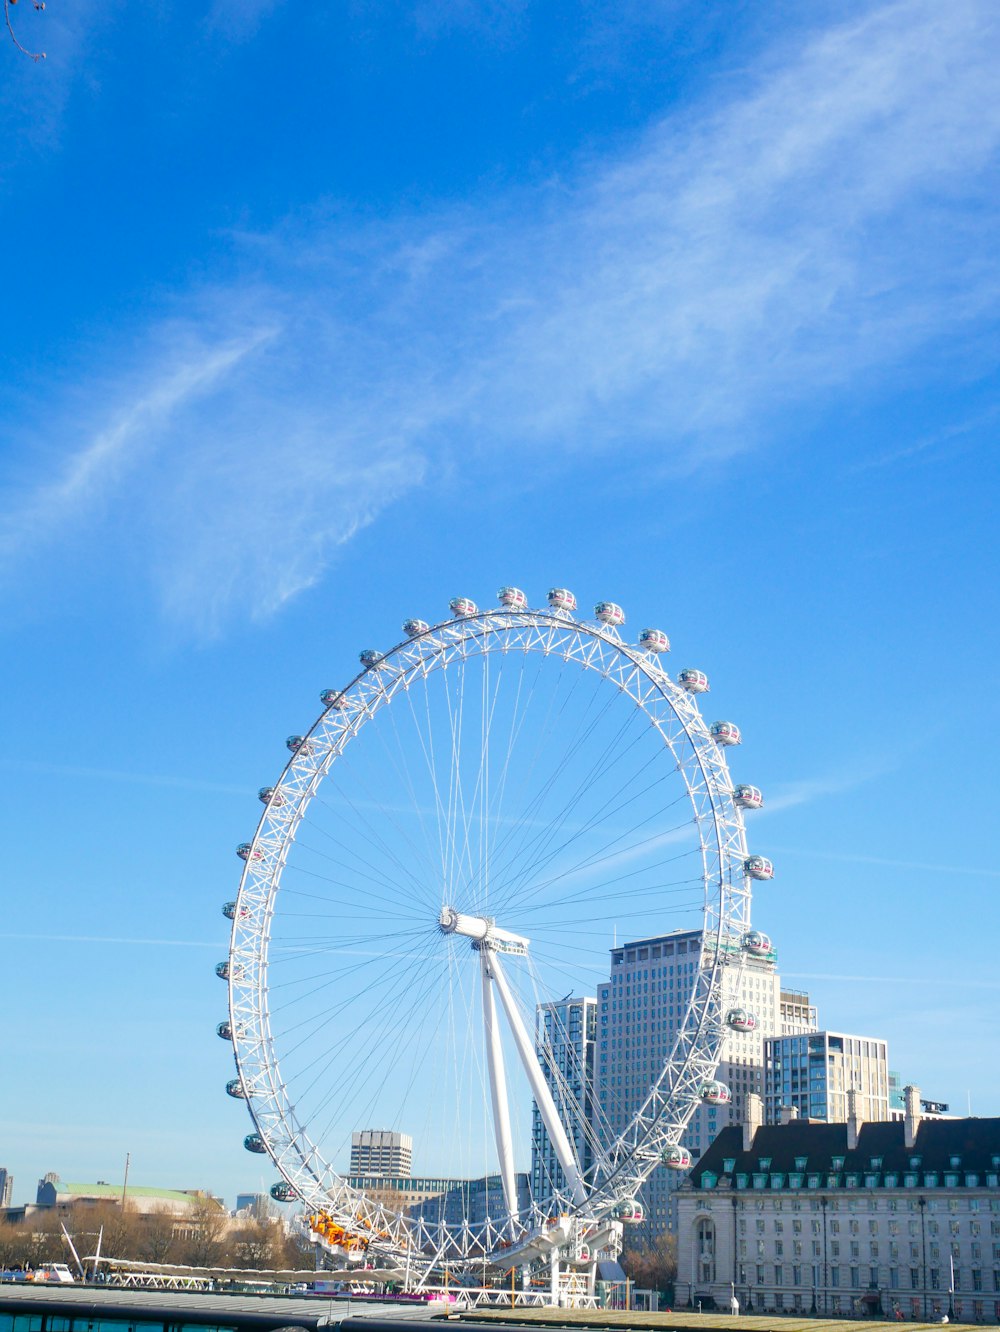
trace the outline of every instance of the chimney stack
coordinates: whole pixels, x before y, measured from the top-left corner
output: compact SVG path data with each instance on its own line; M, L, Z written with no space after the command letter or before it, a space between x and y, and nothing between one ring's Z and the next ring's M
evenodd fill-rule
M906 1149L910 1149L914 1147L921 1116L920 1093L918 1086L908 1085L904 1089L905 1106L904 1121L904 1141Z
M743 1123L743 1149L746 1153L751 1150L756 1132L761 1126L763 1119L763 1102L759 1094L752 1092L747 1095L746 1102L746 1116Z
M779 1119L781 1124L785 1125L799 1118L799 1110L797 1106L791 1105L783 1105L779 1107Z
M847 1109L848 1113L847 1124L847 1148L852 1151L857 1148L860 1123L860 1117L858 1112L859 1096L857 1089L853 1087L847 1092Z

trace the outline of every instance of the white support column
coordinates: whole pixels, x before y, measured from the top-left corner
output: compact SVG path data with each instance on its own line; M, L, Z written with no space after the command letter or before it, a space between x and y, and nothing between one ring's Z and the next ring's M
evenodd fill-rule
M495 1136L504 1195L512 1233L518 1206L509 1105L504 1062L489 963L489 951L484 947L480 952L483 1010Z
M581 1203L586 1200L586 1190L573 1151L526 1029L497 955L491 952L486 963L499 991L501 1000L537 1105L556 1154L576 1202Z

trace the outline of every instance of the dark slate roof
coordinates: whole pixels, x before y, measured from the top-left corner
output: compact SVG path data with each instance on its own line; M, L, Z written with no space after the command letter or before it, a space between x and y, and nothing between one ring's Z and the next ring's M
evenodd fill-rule
M970 1118L950 1120L923 1119L919 1123L914 1148L905 1148L903 1121L863 1123L859 1129L857 1149L847 1150L847 1124L794 1120L785 1125L764 1125L757 1129L750 1152L743 1152L742 1125L724 1127L691 1171L690 1182L699 1188L703 1172L722 1177L724 1160L735 1158L734 1174L760 1172L760 1158L770 1158L769 1172L787 1173L796 1171L795 1158L806 1157L806 1172L829 1173L834 1157L844 1157L843 1173L863 1173L871 1170L871 1159L881 1157L881 1171L902 1173L911 1169L910 1158L919 1157L919 1172L951 1170L951 1157L960 1157L959 1170L983 1173L998 1170L993 1158L1000 1160L1000 1118Z

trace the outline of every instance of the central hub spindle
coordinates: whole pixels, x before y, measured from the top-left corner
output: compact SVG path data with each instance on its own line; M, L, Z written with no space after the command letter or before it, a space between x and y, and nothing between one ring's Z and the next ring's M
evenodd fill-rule
M483 948L493 951L526 956L529 943L528 939L498 927L492 918L466 915L446 905L440 911L437 923L442 933L460 935L469 938L477 951Z

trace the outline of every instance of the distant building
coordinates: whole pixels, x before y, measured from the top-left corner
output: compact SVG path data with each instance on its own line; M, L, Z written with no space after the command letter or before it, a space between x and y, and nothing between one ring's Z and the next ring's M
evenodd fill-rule
M9 1208L12 1204L13 1182L13 1177L5 1167L0 1167L0 1208Z
M779 996L780 1031L772 1034L795 1035L818 1030L817 1008L810 1003L810 996L805 992L781 988Z
M605 1142L623 1133L641 1106L652 1083L672 1049L687 1012L702 961L702 931L679 931L631 942L612 949L610 982L599 987L596 1050L596 1128ZM742 1007L758 1019L753 1032L726 1031L716 1076L731 1088L730 1106L699 1106L688 1125L683 1142L697 1159L724 1125L743 1117L748 1093L764 1093L764 1036L780 1031L780 981L776 971L776 955L773 949L760 956L745 955L742 967L732 969L723 998L724 1007ZM641 1191L646 1217L642 1232L643 1241L672 1227L671 1199L683 1177L677 1172L658 1167ZM705 960L715 962L710 951Z
M800 1118L843 1123L847 1118L847 1094L853 1089L859 1093L859 1112L865 1121L884 1121L889 1119L889 1076L886 1041L880 1039L827 1031L812 1031L805 1034L768 1037L765 1041L766 1076L765 1107L767 1123L779 1123L781 1107L794 1107Z
M274 1216L277 1211L267 1193L241 1193L236 1196L234 1214L264 1219Z
M475 1179L440 1181L448 1185L439 1194L411 1207L409 1215L422 1218L430 1227L442 1222L451 1231L457 1233L465 1220L474 1228L492 1217L499 1223L507 1217L507 1211L501 1176L497 1174ZM531 1204L528 1174L519 1172L515 1177L518 1213L526 1214Z
M752 1097L746 1122L726 1127L693 1168L677 1196L678 1230L677 1304L728 1309L734 1293L743 1311L829 1315L861 1314L920 1321L1000 1322L1000 1118L939 1120L921 1117L919 1091L910 1087L903 1121L864 1123L857 1112L858 1093L852 1093L848 1122L826 1123L793 1119L781 1125L762 1125L761 1103Z
M594 1058L597 1023L597 1000L591 997L569 998L559 1001L539 1004L536 1013L536 1049L544 1076L585 1178L590 1178L594 1163ZM534 1198L541 1199L550 1196L553 1188L566 1189L566 1180L537 1105L532 1103L532 1155L531 1188Z
M123 1185L103 1182L85 1183L62 1181L57 1174L49 1173L38 1183L36 1201L37 1208L66 1212L78 1206L102 1204L120 1205L123 1197ZM171 1190L129 1185L125 1193L126 1200L140 1215L165 1214L184 1216L208 1202L216 1203L221 1209L223 1204L203 1190Z
M889 1089L889 1119L900 1120L905 1117L905 1089L902 1077L898 1071L890 1070L888 1075ZM928 1118L957 1118L950 1111L950 1104L937 1100L921 1098L920 1103L921 1114Z
M391 1178L410 1177L412 1170L412 1137L395 1131L370 1129L353 1133L349 1172L351 1176L361 1176Z

